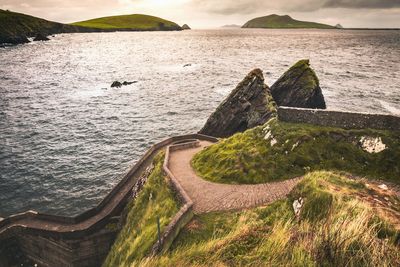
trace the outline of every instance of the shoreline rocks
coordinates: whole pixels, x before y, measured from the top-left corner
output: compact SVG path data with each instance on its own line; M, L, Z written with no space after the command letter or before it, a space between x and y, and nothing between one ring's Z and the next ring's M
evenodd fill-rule
M181 30L191 30L191 29L188 24L184 24L181 28L183 29Z
M37 34L33 40L34 41L48 41L50 40L47 36L40 33L38 34Z

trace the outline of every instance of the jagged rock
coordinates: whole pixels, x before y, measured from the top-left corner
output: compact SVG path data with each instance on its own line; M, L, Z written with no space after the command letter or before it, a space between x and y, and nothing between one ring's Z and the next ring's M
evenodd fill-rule
M293 66L282 76L275 83L271 88L272 95L275 101L278 106L283 106L303 108L322 109L326 109L326 105L322 91L319 85L319 81L315 73L310 66L309 60L301 60Z
M114 81L111 86L112 88L116 88L114 87L118 88L122 87L122 83L118 81Z
M50 39L46 36L40 33L38 34L37 34L35 38L34 37L33 41L49 41Z
M186 24L185 23L182 27L183 30L191 30L191 28Z
M238 132L242 132L246 130L265 123L273 115L273 111L271 107L272 101L268 86L264 84L264 79L262 71L259 69L255 69L248 74L245 78L220 105L214 113L210 117L203 128L199 133L217 137L228 137Z

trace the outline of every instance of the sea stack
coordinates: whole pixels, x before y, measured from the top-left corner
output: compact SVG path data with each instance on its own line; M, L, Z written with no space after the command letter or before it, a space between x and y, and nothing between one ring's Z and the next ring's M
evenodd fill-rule
M309 60L300 60L278 79L271 87L271 92L275 101L278 106L283 106L303 108L322 109L326 109L326 104L320 87L318 78L315 72L310 66Z
M182 27L182 30L191 30L191 29L188 24L184 24Z
M255 127L264 123L274 114L271 95L268 86L265 85L262 70L258 69L255 69L248 74L243 80L220 105L214 113L210 117L203 128L199 133L217 137L228 137L238 132L242 132L248 129Z

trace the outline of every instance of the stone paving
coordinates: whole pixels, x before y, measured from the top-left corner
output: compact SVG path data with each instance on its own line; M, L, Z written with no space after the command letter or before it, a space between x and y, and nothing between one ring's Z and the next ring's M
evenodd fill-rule
M214 211L233 210L239 210L264 205L285 197L294 187L300 180L300 178L277 182L255 185L239 185L219 184L207 181L199 177L192 168L190 162L194 155L213 143L206 141L200 141L200 147L174 151L170 152L169 164L169 168L189 196L192 200L194 204L193 208L195 213L205 213Z

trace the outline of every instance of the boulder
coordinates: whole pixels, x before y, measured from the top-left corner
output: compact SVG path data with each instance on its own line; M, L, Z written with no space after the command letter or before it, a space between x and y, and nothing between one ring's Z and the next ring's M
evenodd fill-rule
M190 25L185 24L182 26L182 30L190 30L192 29L188 26Z
M270 94L268 86L264 84L264 79L262 71L259 69L255 69L248 74L244 79L220 105L214 113L210 117L203 128L199 133L211 136L220 137L228 137L238 132L242 132L246 130L265 123L269 120L274 113L274 107L272 98Z
M33 40L34 41L48 41L50 40L47 36L40 33L38 34L37 34Z
M310 66L309 60L300 60L278 79L271 88L271 93L277 105L282 106L317 109L326 109L326 105L322 91L319 85L319 81L315 73Z

